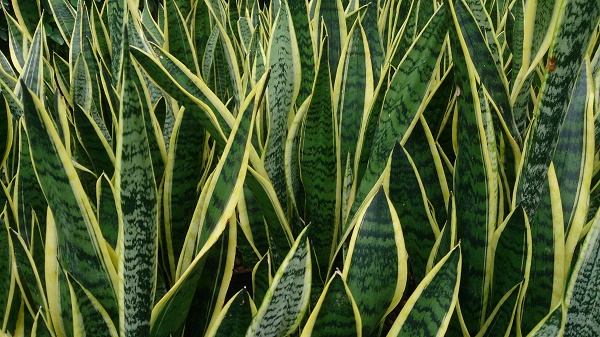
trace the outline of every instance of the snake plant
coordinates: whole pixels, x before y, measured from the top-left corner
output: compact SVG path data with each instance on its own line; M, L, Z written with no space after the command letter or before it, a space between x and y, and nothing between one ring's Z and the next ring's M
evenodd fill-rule
M271 0L14 0L1 2L0 39L0 336L474 336L600 336L600 88L600 0L447 0Z

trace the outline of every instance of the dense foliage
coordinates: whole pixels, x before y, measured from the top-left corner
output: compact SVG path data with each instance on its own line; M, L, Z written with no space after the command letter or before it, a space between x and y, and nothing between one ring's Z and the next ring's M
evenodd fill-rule
M2 0L0 71L0 336L600 336L600 143L598 139L600 104L600 0L455 0L448 2L417 0L275 0L265 3L255 0L85 0Z

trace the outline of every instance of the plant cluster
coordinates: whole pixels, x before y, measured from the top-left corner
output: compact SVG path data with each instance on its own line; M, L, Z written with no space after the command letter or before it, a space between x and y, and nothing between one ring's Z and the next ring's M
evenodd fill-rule
M265 4L257 0L40 0L3 0L0 36L8 41L0 50L0 336L577 336L600 336L600 142L597 138L600 108L600 0L371 0L273 0Z

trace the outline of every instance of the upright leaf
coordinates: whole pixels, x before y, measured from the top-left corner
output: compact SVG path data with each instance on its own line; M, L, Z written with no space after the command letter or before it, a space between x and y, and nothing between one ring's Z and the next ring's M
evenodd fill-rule
M256 308L254 303L247 290L244 288L233 296L222 309L217 319L217 323L213 329L207 332L207 336L224 337L243 337L245 334L245 330L251 323L253 315L256 314Z
M362 332L364 336L368 336L377 331L377 328L387 313L397 305L405 288L407 279L407 254L398 217L391 202L381 186L365 207L364 213L355 227L348 249L344 266L344 277L353 296L360 313L362 324Z
M165 174L164 196L163 196L165 223L165 241L174 278L176 264L182 250L185 237L199 196L198 187L202 174L203 165L201 164L204 148L205 135L203 129L191 111L184 109L177 116L170 143Z
M564 7L561 11L558 26L554 33L548 56L548 63L539 95L539 103L534 113L535 118L532 124L526 144L519 177L516 198L517 203L521 202L530 219L536 211L541 196L541 192L548 170L548 166L555 151L560 131L566 115L570 96L576 80L579 68L581 64L593 31L597 25L600 14L600 7L597 1L573 0L565 2Z
M63 145L48 113L38 98L22 82L26 127L36 174L54 218L56 219L58 248L58 258L63 268L85 287L99 301L113 321L118 321L118 313L115 288L116 282L116 272L110 260L96 219L71 160Z
M150 336L167 336L181 329L185 321L209 250L222 235L229 218L231 217L240 194L246 174L251 136L254 121L255 111L247 111L257 92L256 88L244 103L242 113L238 114L237 119L221 158L212 176L205 185L202 192L204 195L199 198L205 202L198 204L194 213L178 266L177 274L178 280L162 299L155 305L152 312ZM263 78L261 85L262 89L267 78ZM227 170L222 169L227 165Z
M459 3L456 8L452 7L454 22L456 33L451 34L453 48L462 49L455 57L455 80L461 95L457 98L458 127L457 144L458 148L454 171L454 192L456 197L457 233L458 239L462 241L462 250L465 267L459 295L462 315L467 329L473 333L479 330L485 319L488 296L487 285L490 280L488 254L488 249L496 223L497 205L497 168L495 160L495 146L489 143L493 142L494 132L489 132L492 120L482 93L483 89L476 81L475 71L470 64L469 52L464 42L466 38L460 27Z
M427 263L431 249L433 248L438 230L430 217L427 198L424 192L423 184L409 153L397 142L391 157L391 165L389 189L390 197L402 225L405 245L410 258L410 264L413 276L418 283L425 276Z
M303 330L302 336L327 337L359 336L361 332L360 315L357 308L350 291L342 276L341 272L337 271L326 285Z
M264 164L281 205L286 205L286 192L284 170L284 151L288 119L292 113L295 100L298 94L300 78L299 59L298 47L293 23L286 0L280 6L273 27L269 43L268 56L268 63L271 70L271 78L268 85L267 98L269 112L268 137L264 154Z
M400 140L403 145L403 139L418 120L421 105L430 82L431 76L436 65L446 33L446 6L441 6L431 19L410 49L407 56L399 66L390 83L385 95L381 111L372 111L379 120L373 137L367 167L361 182L348 219L351 219L383 171L395 143Z
M311 281L311 266L310 245L306 234L310 227L306 227L299 236L275 275L262 303L246 333L246 337L260 336L271 337L289 335L298 327L309 304Z
M432 269L418 286L409 298L396 319L387 336L437 336L444 335L457 302L459 285L461 280L462 258L460 247L456 246L443 258Z
M121 334L125 336L148 336L150 329L150 318L153 305L153 290L156 282L157 254L157 189L153 171L146 127L140 101L141 97L132 77L136 75L132 67L128 50L128 39L125 33L123 73L121 88L121 104L119 110L119 122L117 130L117 142L115 166L115 190L117 207L123 213L120 220L118 248L119 253L119 302L121 309L119 313Z
M327 61L328 50L323 45L317 76L313 88L313 93L308 110L305 117L302 139L302 148L300 154L301 176L306 196L304 221L313 228L308 235L312 243L321 273L325 273L328 268L332 249L333 241L336 237L335 232L338 219L336 207L337 193L337 187L336 147L335 140L333 110L331 98L329 65Z
M571 275L565 298L565 305L567 309L565 328L565 336L569 337L582 336L594 336L600 334L600 323L598 320L600 313L600 217L597 212L592 227L588 233L579 254L579 257Z

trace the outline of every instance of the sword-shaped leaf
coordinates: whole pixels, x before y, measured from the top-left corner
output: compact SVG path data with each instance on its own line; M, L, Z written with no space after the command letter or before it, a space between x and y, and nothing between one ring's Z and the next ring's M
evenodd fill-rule
M203 171L207 169L202 163L202 158L205 146L204 142L206 137L202 127L189 110L183 109L177 116L171 137L165 175L163 200L165 221L164 226L166 248L168 252L169 264L172 268L171 272L173 277L175 276L175 268L183 246L185 237L199 196L198 185L200 183Z
M363 120L367 119L368 108L373 98L374 79L371 58L368 51L369 47L369 42L362 24L362 20L358 19L350 33L351 34L346 51L344 70L342 76L339 115L339 130L340 156L343 162L344 162L350 154L350 160L349 165L355 173L355 162L360 154L360 150L357 146L363 124Z
M423 184L420 177L416 166L408 152L397 142L392 153L389 189L390 198L401 222L406 249L410 257L410 264L413 276L418 283L425 276L428 258L436 240L436 235L440 233L429 211L429 207Z
M542 319L526 337L558 337L564 335L564 327L562 326L563 312L563 305L559 305Z
M311 249L307 236L308 225L301 233L283 261L279 269L275 275L262 303L246 332L246 337L261 336L268 337L285 336L291 334L299 325L309 304L311 284Z
M462 256L460 247L456 246L437 263L428 273L409 298L402 309L387 336L444 336L458 300L458 293L461 276Z
M65 0L50 0L46 3L48 3L55 22L64 41L69 45L72 38L73 29L75 24L75 20L76 14L75 10L69 1Z
M517 319L518 311L517 312L522 286L521 282L508 291L499 301L496 307L492 311L481 328L477 335L483 337L502 337L510 334ZM514 331L511 335L515 335Z
M268 50L268 65L271 69L271 78L269 82L267 91L268 113L268 137L263 157L265 167L281 205L286 205L286 191L284 167L284 152L287 129L288 119L293 110L295 101L300 87L300 76L299 54L295 31L287 0L280 5L271 34Z
M517 284L528 278L529 270L531 265L532 253L532 237L531 228L527 217L520 205L508 215L500 226L496 229L490 250L490 254L494 257L494 272L491 287L490 304L490 308L495 307L506 293ZM517 325L520 326L520 317L517 317ZM527 281L523 286L526 287Z
M392 203L381 185L372 199L368 199L363 211L359 213L348 248L344 266L343 275L359 310L362 322L362 332L364 336L369 336L376 331L380 323L389 312L399 303L407 282L407 254L404 242L400 221Z
M474 72L471 76L475 77L486 87L487 91L492 98L502 120L508 129L509 134L519 142L521 137L517 129L515 121L509 101L508 89L502 68L502 64L495 59L494 54L495 40L489 41L484 40L484 37L479 29L477 20L481 21L482 10L481 5L469 6L462 0L456 0L453 7L457 22L457 32L460 38L462 44L466 47L465 56L474 67ZM472 15L476 15L475 19Z
M123 73L120 98L119 121L116 134L117 140L115 166L115 190L117 209L123 213L119 223L119 238L118 243L119 261L119 302L121 310L119 312L121 334L128 336L141 336L148 335L150 328L150 318L153 305L153 291L156 282L158 241L157 236L157 189L153 171L144 113L140 100L144 98L140 94L132 77L137 76L130 61L127 33L123 38L125 58L122 65Z
M106 174L102 174L98 179L96 183L96 209L97 217L103 236L109 245L116 251L117 243L119 227L118 220L118 214L114 191L114 186L110 179Z
M319 269L324 274L328 267L337 230L336 225L339 220L337 208L337 178L336 141L331 93L329 65L327 57L326 43L321 45L322 49L317 75L313 88L313 94L305 117L302 138L302 147L300 153L300 170L306 198L304 202L305 212L303 218L306 223L311 225L311 231L308 235L313 247ZM325 279L325 275L320 275Z
M27 60L27 52L29 49L31 43L30 38L20 27L17 21L13 17L9 15L7 11L3 11L5 15L8 28L9 44L10 55L13 67L15 68L18 73L21 73L25 64Z
M222 309L218 316L213 329L208 330L206 336L209 337L244 337L246 328L250 325L252 318L256 313L257 309L248 291L244 288L233 296Z
M526 144L517 186L516 202L521 204L531 219L538 206L550 162L554 154L557 145L558 139L568 108L569 100L592 33L597 25L600 14L600 7L597 2L582 0L565 1L564 7L561 11L558 26L554 33L548 56L546 71L538 97L540 97L534 113L534 117Z
M107 336L114 337L118 336L117 328L113 323L105 310L94 296L77 281L67 274L67 276L71 292L71 297L73 306L77 306L77 310L80 316L75 319L80 320L86 335L89 336Z
M482 111L486 106L480 94L483 88L477 85L473 67L469 65L469 53L463 43L464 39L460 31L460 23L454 7L450 2L455 29L451 31L452 48L458 51L453 57L455 70L454 78L461 94L457 99L457 149L456 160L454 168L454 190L456 201L457 236L461 243L464 266L459 296L461 312L467 329L473 333L479 330L485 319L485 311L487 307L488 294L486 286L490 280L488 254L488 249L496 223L497 197L497 170L494 166L493 153L488 145L490 135L486 133L487 122L491 122L488 109Z
M105 12L107 14L108 22L108 29L111 43L110 43L112 51L111 54L111 73L112 83L115 87L120 78L124 57L123 46L125 19L127 17L128 5L125 0L108 0Z
M252 288L253 292L252 297L255 302L262 302L270 286L272 279L271 255L268 251L256 264L253 269L252 274Z
M12 245L11 243L14 261L17 267L20 286L25 296L24 299L25 303L30 310L35 310L38 308L44 308L46 312L48 307L45 296L45 290L42 284L40 276L30 251L22 236L12 229L10 230Z
M319 2L320 6L317 13L315 16L317 23L320 27L322 21L325 23L326 31L321 29L319 38L323 38L326 34L328 37L328 43L326 48L329 50L328 60L330 69L332 70L332 83L335 79L336 73L339 64L343 46L346 42L347 38L347 33L345 17L342 1L338 0L323 0Z
M168 52L161 50L159 46L154 46L154 51L158 56L160 63L144 52L135 48L131 48L131 53L152 80L163 90L168 94L186 106L187 109L193 109L194 114L199 121L217 141L224 141L228 136L231 129L228 124L233 118L224 105L206 85L201 79L194 75L182 64L171 56Z
M348 220L350 221L362 203L381 175L396 142L400 140L403 145L405 141L404 139L418 120L424 96L427 90L441 50L446 33L446 5L439 8L412 46L393 77L385 95L381 111L372 111L379 119L371 147L367 167L357 192Z
M311 315L306 323L302 332L302 336L327 337L333 337L358 336L362 333L360 314L352 295L347 285L342 276L341 272L337 271L326 285L319 299L312 310Z
M199 67L202 67L202 63L204 58L207 42L211 34L210 13L206 6L205 1L196 1L195 5L192 11L193 18L192 29L190 29L190 33L193 38L196 56ZM199 76L204 76L204 73L200 73Z
M577 262L574 267L565 297L565 305L567 309L565 328L565 337L588 336L600 335L600 322L597 320L600 315L600 217L598 212L596 218L582 245Z
M172 55L184 64L189 69L199 75L198 63L196 57L196 52L194 51L190 33L186 25L185 17L183 17L176 0L167 0L165 9L166 25L164 31L165 38L164 47ZM184 4L180 0L179 4Z
M564 121L553 160L553 164L556 172L559 187L564 219L566 243L566 265L570 266L573 253L579 241L583 227L587 221L586 210L588 203L593 172L594 152L594 135L593 108L591 104L593 90L589 61L584 61L582 65L574 88L571 97L567 114Z
M118 313L115 289L116 283L116 273L110 259L96 219L89 201L79 180L71 159L64 147L49 115L38 98L21 82L23 88L24 106L27 133L35 170L39 182L56 222L56 231L58 246L58 260L63 268L96 297L113 321L117 321Z
M566 280L564 234L564 223L562 219L562 210L558 185L552 165L547 180L543 187L541 198L538 209L530 221L532 244L531 266L525 296L522 307L524 319L521 324L522 333L527 335L539 320L543 319L551 309L560 302Z
M294 30L297 40L298 48L300 59L301 78L299 91L298 93L297 102L301 103L310 95L312 87L313 80L315 76L315 62L312 37L311 35L310 22L308 17L307 2L304 0L293 0L288 2L291 17L293 21Z
M114 167L115 155L110 145L104 137L101 130L90 114L85 112L83 108L78 104L73 107L73 116L76 135L81 146L89 158L92 166L88 167L98 176L104 173L111 177L114 172Z
M0 200L5 201L1 203L2 210L0 213L0 273L5 276L0 279L0 317L4 318L7 313L8 304L10 303L10 297L11 279L13 278L12 267L12 250L10 245L9 247L9 230L7 225L2 216L6 211L6 204L5 199L0 196ZM4 195L4 191L2 191L0 195Z
M40 21L29 50L26 61L19 79L24 82L26 86L32 90L37 97L42 97L44 89L43 76L44 71L43 68L43 54L45 46L45 34L44 27L41 21ZM23 93L24 87L18 83L14 92L19 98L23 98Z
M247 169L251 135L256 112L249 109L255 97L264 87L266 76L262 80L261 85L254 89L244 103L235 123L220 160L211 177L204 186L190 225L176 273L179 277L174 285L167 293L154 307L152 314L150 336L167 336L181 329L186 320L203 267L209 250L222 235L228 220L232 215L242 189Z
M29 245L31 243L33 236L30 225L35 214L40 221L44 221L48 204L43 194L34 169L31 153L29 141L26 134L23 120L19 121L18 137L19 143L15 150L19 153L18 162L18 169L16 173L14 202L17 212L16 224L12 224L13 228L17 228L20 234Z
M237 252L237 227L235 223L235 218L232 218L224 231L222 238L209 249L201 276L196 289L195 299L190 309L190 313L187 319L186 326L186 330L196 331L190 335L201 337L216 324L215 320L223 308L229 288L234 286L232 279ZM242 333L247 324L239 333Z

